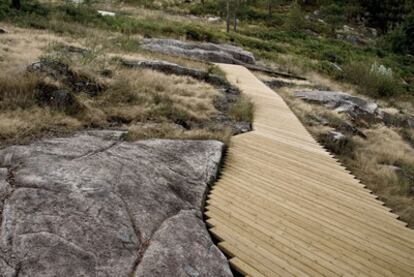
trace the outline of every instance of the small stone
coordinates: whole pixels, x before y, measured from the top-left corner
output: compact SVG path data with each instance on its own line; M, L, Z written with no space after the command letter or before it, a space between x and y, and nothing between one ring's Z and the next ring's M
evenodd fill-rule
M240 134L248 132L252 130L252 127L250 123L248 122L235 122L234 125L233 124L235 130L233 134L236 135L236 134Z
M102 16L106 16L115 17L116 14L113 12L106 11L100 10L96 11Z
M80 47L69 45L64 47L65 50L72 53L85 54L89 51L88 49Z
M329 131L329 134L332 136L333 140L337 141L345 139L346 137L345 135L339 132L335 131Z
M410 129L414 129L414 117L412 116L411 116L407 118L407 124Z
M338 64L331 62L329 62L333 69L334 68L337 72L342 73L343 71L343 70Z
M378 35L378 31L374 28L368 28L368 29L372 35L372 36L377 37Z
M221 18L219 17L208 17L207 21L209 22L207 23L217 23L221 22Z
M354 30L355 29L347 25L344 25L343 28L344 31L347 32L353 32Z
M0 34L5 34L9 32L6 30L7 29L2 28L0 28Z
M193 267L189 265L185 265L184 267L184 271L188 274L189 277L199 277L200 275L200 273L195 269Z

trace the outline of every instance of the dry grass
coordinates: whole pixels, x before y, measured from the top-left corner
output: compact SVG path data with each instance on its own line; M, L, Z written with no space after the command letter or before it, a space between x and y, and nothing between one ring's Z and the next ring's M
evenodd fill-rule
M17 73L22 74L25 70L27 65L31 63L38 58L49 45L52 42L70 43L72 40L68 39L64 39L55 35L43 31L35 30L30 30L18 28L8 25L4 25L10 33L6 34L2 34L0 37L0 67L2 76L12 76Z
M414 149L404 141L396 131L385 127L366 131L368 139L366 140L357 139L356 142L358 146L354 155L355 159L346 161L346 165L371 189L397 213L401 216L401 219L409 223L409 227L414 227L414 199L413 195L414 167Z
M245 96L242 95L238 100L230 109L229 113L232 118L237 121L246 122L253 122L254 110L254 106L250 99Z
M131 70L119 69L111 81L109 90L90 105L94 108L99 108L105 113L107 117L118 118L123 122L162 121L170 120L178 122L195 121L201 121L206 119L216 112L212 102L218 93L214 88L204 83L198 82L193 79L187 77L169 76L149 70Z
M7 26L11 33L0 36L1 48L0 66L8 69L0 72L0 147L12 143L24 143L34 138L46 135L58 135L85 128L113 128L129 130L128 139L152 138L215 139L228 142L232 130L224 128L217 130L203 129L202 125L218 112L214 106L214 101L220 93L211 86L188 77L169 76L150 70L132 70L121 67L116 60L121 56L136 59L146 59L157 58L208 71L210 67L206 64L186 59L148 53L144 51L131 53L116 51L104 43L105 34L98 32L87 39L76 40L68 38L55 36L43 31L35 31ZM59 60L67 63L74 72L94 80L103 85L105 89L98 96L92 97L84 93L73 92L79 108L75 114L39 102L35 95L35 90L42 84L48 84L57 88L71 90L64 82L56 81L47 76L27 73L26 67L41 56ZM235 117L250 117L251 109L248 101L244 100L233 109ZM92 49L88 55L73 54L62 52L62 46L68 44ZM111 77L105 77L100 74L103 69L111 72ZM247 114L243 114L243 107L247 108ZM170 127L180 125L180 130ZM142 128L143 124L148 124L149 127Z
M0 146L15 143L25 143L34 138L37 138L41 136L55 135L68 133L80 129L83 123L74 117L70 117L63 113L55 111L49 108L34 106L27 109L18 109L11 111L2 111L0 114Z
M131 126L128 130L126 138L128 140L133 141L141 139L156 138L180 139L203 140L218 140L223 142L228 145L233 132L227 128L223 130L219 131L211 131L203 129L186 130L181 127L174 124L164 123L159 124L141 125L140 124Z

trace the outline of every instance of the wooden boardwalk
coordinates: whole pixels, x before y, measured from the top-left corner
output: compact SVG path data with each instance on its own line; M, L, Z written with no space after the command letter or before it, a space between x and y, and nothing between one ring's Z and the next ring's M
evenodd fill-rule
M234 65L219 65L227 74L229 81L240 88L245 94L251 97L256 106L253 132L233 137L225 162L221 177L213 187L208 197L205 213L210 232L220 241L218 245L230 258L231 265L242 274L253 277L274 276L414 276L414 230L409 229L386 207L314 140L281 98L243 67Z

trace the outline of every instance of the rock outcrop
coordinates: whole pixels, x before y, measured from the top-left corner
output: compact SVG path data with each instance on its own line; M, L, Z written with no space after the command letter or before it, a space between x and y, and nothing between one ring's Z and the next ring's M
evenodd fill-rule
M172 55L183 56L205 61L221 63L238 64L249 64L254 65L256 62L253 54L238 47L226 44L201 43L191 42L186 42L170 39L165 39L147 38L143 40L142 48L152 51Z
M128 60L124 59L120 62L125 66L135 68L150 69L162 72L166 74L172 74L180 76L187 76L218 86L230 86L230 84L222 77L199 70L181 66L180 65L164 61L156 60Z
M378 106L375 102L371 102L359 97L353 96L349 94L342 92L316 90L311 91L299 91L294 93L294 95L306 101L324 105L338 112L347 114L356 126L351 125L344 123L334 127L342 131L348 133L352 133L364 137L366 136L356 127L370 127L370 125L380 123L392 127L414 129L414 118L412 115L399 111L396 113L390 113Z
M47 139L24 146L13 146L0 151L0 276L150 276L232 276L227 260L211 241L201 218L201 211L208 184L214 179L224 146L217 141L193 141L151 140L128 143L121 140L123 132L109 131L88 131L64 138Z
M44 74L52 78L57 81L61 82L75 92L81 92L94 96L98 95L105 87L92 78L88 76L80 74L71 70L68 65L65 64L58 61L47 59L40 59L40 60L29 65L27 69L28 71L40 74Z
M295 92L295 96L307 101L322 104L334 109L339 112L347 113L353 119L357 121L377 122L382 120L382 114L377 104L373 102L369 102L359 97L353 96L344 92L326 91L315 90L313 91L303 91Z
M82 107L77 100L73 94L67 90L58 88L49 84L41 83L36 86L34 95L39 105L46 105L51 107L57 110L62 111L68 114L74 115L82 111Z

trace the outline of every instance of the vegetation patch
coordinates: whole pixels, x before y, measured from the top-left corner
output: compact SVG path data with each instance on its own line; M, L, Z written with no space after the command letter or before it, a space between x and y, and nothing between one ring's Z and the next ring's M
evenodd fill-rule
M38 49L40 53L47 51L39 61L34 63L24 70L28 66L22 61L14 59L3 61L3 66L16 69L0 74L0 136L2 145L13 143L25 143L33 138L48 135L60 135L85 128L116 129L128 130L128 139L150 138L217 139L226 142L235 131L232 124L238 121L230 111L241 108L239 101L240 94L236 93L222 106L216 103L223 103L226 92L199 80L184 76L168 75L148 69L130 69L123 67L118 57L108 58L104 48L99 50L79 48L62 43L55 43L40 46L33 42L30 46ZM199 66L204 69L206 76L213 72L224 75L219 69L213 66ZM250 109L248 100L243 100L244 107ZM242 117L250 123L251 117ZM8 37L12 41L15 34Z

